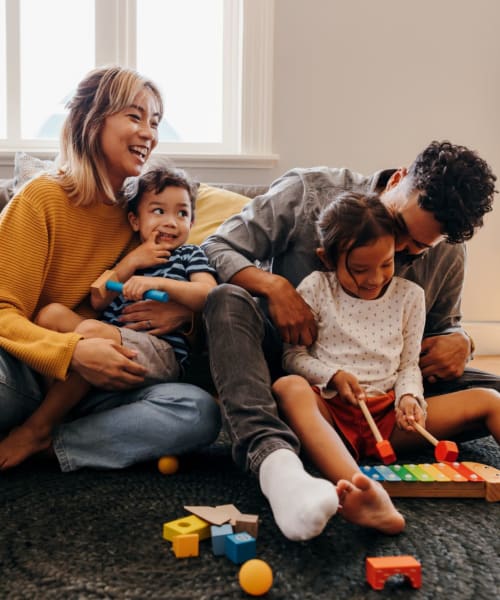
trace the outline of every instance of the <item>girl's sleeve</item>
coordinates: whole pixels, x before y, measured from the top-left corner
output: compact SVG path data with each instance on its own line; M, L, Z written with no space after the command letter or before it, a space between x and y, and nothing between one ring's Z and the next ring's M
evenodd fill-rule
M400 364L395 385L396 407L402 395L409 394L415 396L425 411L426 405L424 398L422 376L419 365L422 338L425 324L425 299L423 289L412 283L407 294L403 311L403 347L400 359Z
M315 385L321 388L325 388L334 374L339 369L334 366L329 365L317 358L311 353L311 349L305 346L285 344L283 356L283 368L289 373L297 374L303 376L311 385ZM320 273L314 272L304 279L298 287L297 290L311 308L314 315L318 315L323 306L321 300L326 292L324 281Z

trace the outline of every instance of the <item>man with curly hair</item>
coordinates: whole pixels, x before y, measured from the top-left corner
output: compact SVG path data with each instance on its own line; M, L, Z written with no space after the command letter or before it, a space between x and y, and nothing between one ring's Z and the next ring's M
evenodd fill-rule
M316 254L319 245L315 224L320 211L334 198L347 190L363 193L376 192L395 216L398 224L396 274L416 282L425 290L426 322L420 362L427 397L476 386L491 387L500 391L500 378L466 367L474 349L471 339L462 327L460 309L466 254L465 243L483 223L483 216L492 209L496 178L485 161L467 147L434 141L420 154L409 168L384 170L367 177L349 170L323 167L291 170L272 184L267 193L252 200L241 213L227 220L203 245L223 284L210 292L205 312L212 373L233 447L233 457L238 465L256 474L263 492L270 502L276 522L286 537L297 540L309 539L320 533L338 506L337 491L329 481L309 476L297 455L300 449L298 440L280 417L271 390L272 381L280 372L281 342L310 346L316 337L316 325L310 309L295 289L302 279L322 266ZM376 526L383 508L365 481L357 479L356 491L358 523ZM477 437L485 432L468 432Z

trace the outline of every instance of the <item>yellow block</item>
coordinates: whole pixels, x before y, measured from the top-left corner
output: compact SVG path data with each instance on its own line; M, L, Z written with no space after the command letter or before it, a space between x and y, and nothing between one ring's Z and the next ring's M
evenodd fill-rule
M189 515L174 521L168 522L163 524L163 538L172 542L175 536L190 534L198 534L200 540L210 537L210 524L207 522L194 515Z
M182 534L174 537L172 543L172 549L174 553L177 558L181 558L195 556L199 556L199 534Z

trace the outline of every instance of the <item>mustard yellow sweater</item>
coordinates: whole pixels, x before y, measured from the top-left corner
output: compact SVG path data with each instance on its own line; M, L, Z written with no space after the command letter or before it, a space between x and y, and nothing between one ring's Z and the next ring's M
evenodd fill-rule
M44 329L30 322L42 306L52 302L58 302L83 314L90 285L103 271L112 267L122 255L131 248L133 234L127 219L126 209L101 203L88 207L75 206L57 182L45 175L29 182L9 204L0 217L0 346L42 374L60 379L65 379L75 346L81 336L73 333L58 333Z

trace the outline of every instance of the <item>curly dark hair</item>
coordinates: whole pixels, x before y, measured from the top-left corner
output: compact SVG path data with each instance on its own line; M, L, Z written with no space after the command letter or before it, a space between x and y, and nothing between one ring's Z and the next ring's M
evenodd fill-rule
M316 224L320 243L331 265L336 268L339 256L346 251L346 265L350 254L355 248L369 245L384 235L396 236L396 224L393 215L382 202L377 194L373 193L363 194L347 190L334 199L324 208L319 217Z
M126 183L125 188L125 195L128 200L127 209L136 215L139 204L144 192L153 192L157 194L161 193L165 188L170 186L185 189L188 193L191 206L192 220L194 220L195 207L198 189L198 184L192 181L184 170L175 167L168 161L158 161L153 161L149 169L140 176L136 178L129 178Z
M409 169L408 174L412 189L420 191L419 206L425 210L430 211L442 226L443 233L449 243L461 243L472 238L476 229L482 227L484 214L491 211L495 190L496 177L491 170L488 164L473 151L463 146L452 144L448 141L433 141L415 160Z

